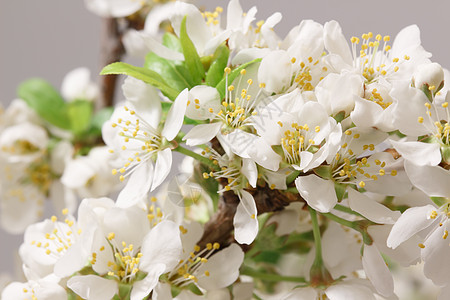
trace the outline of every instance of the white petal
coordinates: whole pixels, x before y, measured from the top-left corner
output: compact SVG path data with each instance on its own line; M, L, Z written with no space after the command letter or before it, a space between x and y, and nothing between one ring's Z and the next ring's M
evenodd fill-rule
M91 177L93 177L96 173L92 166L88 165L88 161L85 160L84 157L80 157L71 161L67 164L62 177L61 176L61 181L66 187L74 189L83 187Z
M209 271L210 275L206 276L200 277L198 283L200 287L209 290L214 290L226 287L235 282L239 275L239 270L244 258L244 253L238 245L233 243L228 247L215 254L204 264L198 269L198 274L204 274L205 271Z
M159 282L155 287L153 290L153 294L152 295L155 300L163 300L170 299L172 298L171 289L171 285L167 283L163 283Z
M174 222L165 220L154 227L145 237L142 243L141 251L142 255L139 268L147 272L151 272L153 266L157 264L164 264L166 268L163 272L168 271L175 267L178 262L179 261L182 247L180 237L179 227Z
M305 287L303 288L298 288L282 298L284 300L300 300L298 299L307 300L315 300L318 298L318 294L316 290L314 288L310 287Z
M127 100L131 103L139 117L143 120L149 124L154 128L157 128L159 124L162 110L161 105L161 100L159 95L157 89L150 85L145 83L142 81L129 76L125 80L122 86L123 93Z
M251 244L255 238L258 232L258 227L257 210L255 202L252 195L242 189L240 197L240 202L237 207L233 222L235 230L235 238L238 243L243 244Z
M374 292L368 287L362 284L358 284L357 282L353 282L353 280L345 280L330 286L326 289L325 293L330 300L357 300L361 299L368 300L375 300Z
M233 56L232 61L231 60L232 65L239 65L256 59L265 57L266 55L270 53L270 50L266 48L247 48L238 52L234 58Z
M441 161L440 145L436 143L426 143L413 141L409 142L399 142L392 140L390 141L394 147L405 159L410 161L419 166L429 165L434 166L440 163Z
M189 101L187 102L186 115L189 118L196 120L204 120L209 119L214 115L208 110L212 109L213 112L218 113L220 110L221 103L220 96L217 89L209 86L200 85L196 86L189 91Z
M159 276L163 274L166 270L166 266L163 264L153 264L152 268L145 278L142 280L134 283L131 291L130 300L142 300L154 289L157 284L159 280Z
M263 167L269 170L274 171L278 171L279 167L282 157L275 152L273 150L264 138L257 138L254 142L253 146L247 151L250 157L257 163Z
M385 224L394 224L396 220L400 217L401 213L397 211L393 211L381 204L376 201L371 199L359 192L354 190L355 189L348 188L348 199L350 208L355 211L359 213L368 219L376 223Z
M127 245L132 244L137 248L141 245L143 239L149 231L150 227L147 216L147 213L142 209L138 207L125 208L113 207L104 213L102 230L103 228L103 235L113 232L115 235L115 241L119 243L126 241Z
M194 146L207 143L217 135L222 125L222 122L216 122L214 123L197 125L190 130L183 138L188 146Z
M243 158L251 158L247 151L253 147L253 143L258 139L257 135L249 133L239 129L235 129L234 131L225 135L218 135L221 137L220 141L222 145L226 144L231 150L235 154Z
M333 181L323 179L315 175L309 175L307 176L301 176L296 179L295 182L297 189L302 197L305 199L309 206L320 212L324 213L328 212L336 205L337 201L337 197L335 192L334 185Z
M255 188L256 186L257 179L258 175L257 167L255 163L252 159L248 159L244 158L242 160L243 163L241 171L246 177L249 182L250 185Z
M168 113L164 128L162 131L162 135L168 140L170 141L174 139L180 130L182 125L183 125L184 117L187 105L188 97L188 90L187 88L181 92L177 97L171 107Z
M450 170L446 170L438 166L418 166L408 161L405 161L405 169L407 174L413 185L420 189L424 192L429 196L436 197L449 197L450 193Z
M407 240L415 234L431 225L433 221L428 218L430 212L435 209L432 205L428 205L421 207L415 207L407 209L397 221L394 225L389 236L387 240L387 246L391 248L395 248L402 243Z
M114 295L118 293L118 285L116 281L112 280L105 279L101 277L94 275L88 275L84 276L75 276L69 279L66 285L78 295L84 299L93 300L108 300L112 299Z
M150 189L153 177L153 165L150 161L142 163L134 169L126 185L123 190L119 193L116 204L119 208L120 207L124 208L133 206L145 197Z
M258 81L265 84L265 90L270 93L278 93L286 89L290 83L292 75L291 69L292 65L291 59L286 51L281 50L277 50L271 52L262 59L258 72Z
M424 243L425 247L422 250L422 258L424 262L424 272L425 276L431 279L434 284L441 286L449 284L450 280L450 261L449 240L443 238L445 232L447 228L448 220L444 226L439 226L427 239Z
M105 17L114 17L116 18L129 16L137 11L143 6L144 2L134 1L124 1L118 0L114 1L108 0L85 0L86 7L92 12L100 16Z
M148 49L156 54L161 57L166 59L173 60L184 61L184 55L161 44L151 35L149 34L142 33L144 42Z
M170 172L171 171L172 161L172 153L170 148L167 148L162 151L158 151L157 158L155 166L153 180L151 190L152 191L158 187L166 178Z
M71 276L71 275L80 270L85 266L88 260L87 255L84 255L84 249L82 249L82 245L80 241L78 241L67 249L67 251L56 263L54 269L54 274L62 278Z
M187 17L186 22L186 27L187 33L189 37L192 41L196 49L201 56L203 55L203 51L207 42L212 38L211 32L199 10L194 5L186 3L181 2L177 2L174 6L174 10L173 14L170 18L175 32L180 37L180 30L182 21L185 16Z
M368 278L372 283L378 292L383 296L388 297L392 295L394 287L393 283L393 279L391 274L386 264L374 243L371 245L365 245L362 260L363 267L366 274Z
M347 40L343 34L339 23L333 20L324 24L324 43L326 48L330 53L337 54L342 57L347 64L351 65L353 60L352 56Z

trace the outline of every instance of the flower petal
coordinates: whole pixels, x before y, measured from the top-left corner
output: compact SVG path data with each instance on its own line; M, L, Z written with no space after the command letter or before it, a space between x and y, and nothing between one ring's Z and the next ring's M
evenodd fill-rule
M362 260L363 267L366 274L368 278L372 283L378 292L383 296L388 297L392 295L394 290L393 278L386 264L378 250L375 244L370 245L365 245Z
M141 300L148 296L150 292L154 289L158 282L160 277L166 270L166 266L163 264L154 264L150 271L144 279L134 283L131 291L130 300Z
M431 279L433 283L440 286L447 285L450 281L450 268L448 267L450 264L450 257L449 244L448 239L443 238L447 226L439 226L427 239L424 243L425 247L422 250L422 258L424 262L424 272L425 276Z
M432 224L432 220L428 219L429 212L435 209L431 204L426 206L409 208L403 213L394 225L391 231L387 240L387 246L394 249L402 243L407 240L415 234L426 228Z
M172 221L165 220L154 227L145 237L142 243L141 252L143 255L140 262L140 269L147 272L151 272L153 267L158 264L164 264L165 268L164 272L170 270L175 267L179 260L182 248L180 236L179 227ZM159 275L155 274L159 277Z
M66 285L78 295L84 299L93 300L108 300L112 299L114 295L118 293L118 285L116 281L112 280L105 279L101 277L94 275L88 275L84 276L75 276L69 279Z
M329 53L336 54L340 56L347 64L351 65L353 61L351 52L347 40L343 34L340 26L338 22L333 20L328 22L324 26L324 42L325 46Z
M239 270L244 258L244 253L238 245L233 243L228 247L215 254L205 263L200 266L198 270L198 274L204 274L206 270L209 272L209 276L200 277L198 283L200 287L209 290L214 290L226 287L235 282L239 275Z
M400 217L401 213L397 211L393 211L388 208L380 203L376 201L371 199L359 192L354 190L355 189L348 188L348 200L350 208L355 211L359 213L371 221L381 224L394 224L396 220Z
M335 192L334 185L333 181L323 179L315 175L309 175L307 176L301 176L296 179L295 182L297 189L302 197L305 199L309 206L320 212L324 213L328 212L336 205L337 201L337 197Z
M165 125L162 131L162 135L169 141L173 140L176 136L180 130L182 125L183 125L184 117L187 105L188 97L188 90L187 88L181 92L177 97L171 107L166 118Z
M217 135L222 125L222 122L214 122L216 123L205 124L201 124L197 125L190 130L183 138L183 140L186 140L186 145L190 146L194 146L207 143Z
M446 170L438 166L418 166L408 161L405 161L405 169L407 174L413 185L421 190L429 196L434 197L450 197L450 170Z
M251 244L255 238L258 232L258 227L257 210L255 202L253 196L249 193L243 190L240 193L240 202L237 207L233 222L235 230L235 238L238 243L243 244Z
M119 193L116 204L119 208L120 207L124 208L133 206L145 197L150 189L152 183L154 170L152 162L144 162L135 168L123 190Z
M153 180L151 190L152 191L158 187L166 178L170 172L171 171L172 161L172 152L170 148L167 148L162 151L158 151L157 158L154 171Z
M395 149L407 160L412 161L415 165L422 166L427 165L434 166L440 163L441 161L440 145L436 143L426 143L413 141L409 142L399 142L392 140L390 140Z

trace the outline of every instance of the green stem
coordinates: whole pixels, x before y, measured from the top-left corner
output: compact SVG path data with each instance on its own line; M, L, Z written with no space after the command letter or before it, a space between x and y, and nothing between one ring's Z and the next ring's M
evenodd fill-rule
M291 174L286 177L286 184L288 185L290 184L299 176L300 172L301 171L294 170Z
M315 248L315 258L310 270L310 280L311 286L315 287L325 285L325 286L331 284L333 280L332 276L326 268L323 262L322 253L321 240L320 227L318 222L317 213L314 209L308 206L308 211L309 209L312 225L312 229L314 238Z
M292 193L297 194L299 193L297 188L295 187L290 187L285 190L284 191L284 192L288 192Z
M272 274L258 271L244 265L241 269L240 274L242 275L246 275L255 278L261 279L266 281L281 282L281 281L294 282L305 283L306 281L303 277L285 276L280 275L276 274Z
M310 214L312 225L314 239L315 247L315 259L314 264L316 264L321 265L323 261L322 260L321 238L320 233L320 228L318 223L317 212L312 208L308 206L308 207Z
M194 152L179 145L174 150L178 152L191 157L208 166L215 170L219 169L218 168L217 165L214 164L213 161L201 155Z

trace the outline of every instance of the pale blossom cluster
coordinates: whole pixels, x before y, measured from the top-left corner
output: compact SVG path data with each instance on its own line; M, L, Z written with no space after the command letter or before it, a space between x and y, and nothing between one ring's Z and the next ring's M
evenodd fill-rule
M223 7L204 13L191 4L179 1L158 5L149 10L150 1L86 1L88 8L103 16L128 17L134 14L147 14L143 31L129 30L122 39L127 53L145 60L143 68L119 62L105 67L101 74L126 74L122 87L124 101L118 103L100 129L105 146L88 142L90 130L63 130L18 99L0 116L1 224L15 232L26 232L20 252L27 283L10 283L1 294L4 299L67 299L67 295L93 300L120 299L397 299L392 271L421 263L424 276L433 282L441 300L447 299L450 291L450 111L449 72L434 61L421 44L419 27L412 25L401 30L395 37L369 32L359 37L346 37L336 20L323 24L304 19L282 39L273 28L282 20L280 12L256 23L256 7L244 12L238 0L230 0L224 18ZM66 100L96 98L96 90L87 79L78 78L73 85L65 82L61 92ZM61 216L38 222L38 212L44 198L54 198ZM176 174L177 154L187 156ZM117 191L116 201L105 197ZM76 210L76 199L84 199ZM160 31L170 25L171 32Z

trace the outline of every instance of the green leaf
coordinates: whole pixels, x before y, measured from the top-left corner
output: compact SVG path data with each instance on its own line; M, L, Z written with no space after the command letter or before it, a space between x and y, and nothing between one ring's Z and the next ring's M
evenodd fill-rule
M178 96L179 92L175 89L169 86L159 74L154 71L145 68L133 66L129 64L121 62L117 62L111 64L104 67L100 74L100 75L121 74L127 75L143 81L160 89L164 95L166 95L169 99L174 100Z
M345 111L341 111L334 116L333 117L339 124L345 117Z
M189 283L191 284L187 285L187 289L189 290L196 295L202 296L203 294L199 288L193 283Z
M224 70L227 65L229 56L229 49L226 45L222 45L216 49L214 56L214 60L211 65L206 75L206 84L210 86L215 87L223 78L224 74Z
M450 164L450 146L446 145L442 145L441 148L442 161L446 163L446 164Z
M261 61L261 58L257 58L259 59L256 59L241 65L237 68L233 70L230 74L228 74L227 78L223 78L216 86L216 88L220 94L223 99L225 96L225 92L227 88L227 84L229 85L235 80L238 75L240 75L241 70L244 69L250 65Z
M439 207L440 207L445 204L447 203L447 202L446 198L442 197L430 197L431 200Z
M114 111L114 107L107 107L100 110L95 114L91 120L91 124L90 127L92 131L99 132L101 136L101 133L102 127L105 122L110 119Z
M193 43L187 34L186 25L186 15L181 23L180 34L180 40L183 52L185 58L185 62L187 67L190 72L195 84L196 85L201 84L203 79L205 75L205 71L204 69L197 51Z
M332 178L331 167L328 165L323 165L318 167L313 170L317 175L325 179L330 179Z
M26 80L20 85L17 92L19 97L25 101L28 105L31 108L42 118L53 125L63 129L70 129L70 123L66 113L66 103L58 92L47 81L37 78Z
M194 85L193 81L188 69L183 65L177 65L172 61L162 58L154 53L151 52L147 54L146 59L144 66L145 67L159 74L167 84L175 89L180 92L186 88L192 88Z
M344 197L346 193L346 186L342 184L336 183L336 182L334 183L335 189L335 190L338 201L340 201L345 198Z
M89 128L90 123L93 111L93 103L89 101L81 100L76 100L67 104L67 114L70 121L70 130L76 134L80 134Z
M162 40L163 45L172 50L174 50L181 53L183 52L180 40L174 34L167 32L163 35L163 42Z

